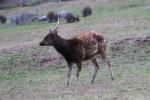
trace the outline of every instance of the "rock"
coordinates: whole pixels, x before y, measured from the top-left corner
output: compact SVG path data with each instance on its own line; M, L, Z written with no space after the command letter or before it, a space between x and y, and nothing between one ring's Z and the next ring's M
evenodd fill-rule
M47 16L45 15L41 16L39 16L38 19L38 21L46 21L47 20Z
M37 18L38 17L34 14L30 13L22 13L24 14L16 15L12 15L10 18L10 23L15 25L26 24L36 20Z

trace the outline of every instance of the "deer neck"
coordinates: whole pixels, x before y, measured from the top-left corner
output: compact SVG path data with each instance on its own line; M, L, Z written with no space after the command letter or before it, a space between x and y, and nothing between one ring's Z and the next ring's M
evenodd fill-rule
M56 50L61 54L64 56L68 54L69 54L70 45L68 41L67 40L62 38L63 37L57 36L53 38L53 45Z

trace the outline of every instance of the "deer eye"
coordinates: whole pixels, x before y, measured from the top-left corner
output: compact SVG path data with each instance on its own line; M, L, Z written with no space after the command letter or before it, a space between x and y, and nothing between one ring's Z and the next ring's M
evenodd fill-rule
M48 38L48 36L44 38L47 40Z

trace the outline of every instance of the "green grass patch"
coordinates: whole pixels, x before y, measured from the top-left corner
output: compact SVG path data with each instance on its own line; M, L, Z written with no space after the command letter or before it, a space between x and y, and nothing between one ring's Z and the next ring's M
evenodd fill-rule
M11 33L13 32L14 33L26 31L30 30L34 30L42 27L46 27L49 26L49 23L43 22L32 22L32 23L21 25L16 25L18 26L14 25L4 24L5 25L0 25L0 34ZM50 25L52 25L51 23Z

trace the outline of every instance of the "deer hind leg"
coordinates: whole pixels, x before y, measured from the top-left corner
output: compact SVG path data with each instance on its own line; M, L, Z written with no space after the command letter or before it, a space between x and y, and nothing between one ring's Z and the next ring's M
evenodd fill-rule
M100 58L105 62L108 64L111 76L111 79L114 80L114 75L113 74L111 62L107 56L106 50L106 46L101 47L100 45L98 50L100 55L101 55Z
M82 62L78 62L80 63L76 63L77 67L76 75L77 77L77 82L78 84L79 76L79 75L81 71L82 66Z
M72 67L73 63L66 63L68 64L68 68L67 79L68 77L67 82L67 86L69 86L70 79L71 77Z
M95 69L94 74L92 78L91 83L93 84L98 71L99 67L98 63L97 63L96 59L93 59L91 60L93 65L94 65Z
M113 74L111 62L109 58L107 56L106 58L102 58L102 60L108 64L110 72L111 78L113 81L114 79L114 74Z

